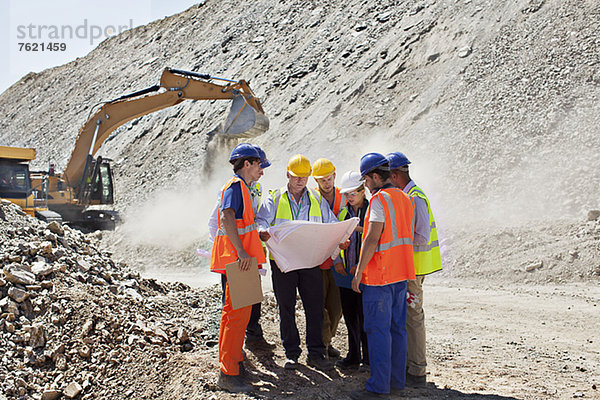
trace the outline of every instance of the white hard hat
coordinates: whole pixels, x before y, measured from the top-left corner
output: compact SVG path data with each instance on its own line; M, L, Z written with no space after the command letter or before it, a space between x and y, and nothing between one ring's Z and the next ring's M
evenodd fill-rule
M343 176L341 180L341 184L340 193L347 193L352 191L358 188L364 184L364 180L362 178L360 173L355 171L347 171Z

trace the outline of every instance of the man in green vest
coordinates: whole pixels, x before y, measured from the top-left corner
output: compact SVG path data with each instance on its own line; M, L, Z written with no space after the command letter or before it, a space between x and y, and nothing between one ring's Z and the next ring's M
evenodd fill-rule
M297 369L299 357L302 351L300 347L300 338L295 319L296 296L299 292L303 304L306 320L306 344L308 352L307 364L320 370L327 371L333 369L333 363L326 357L326 347L323 341L323 310L324 304L322 275L318 265L312 267L290 271L284 273L273 259L271 259L273 290L277 301L280 319L280 332L286 357L284 369ZM272 192L263 202L256 216L260 238L264 243L270 239L268 228L291 220L308 221L322 223L334 223L338 221L325 199L320 199L317 193L306 187L312 169L309 159L298 153L289 160L286 173L288 181L287 185Z
M407 310L407 338L408 344L406 385L416 387L423 387L426 383L426 338L423 307L423 283L425 275L441 270L442 266L441 258L435 222L428 198L410 177L408 165L410 162L404 154L399 152L387 154L391 172L391 181L393 185L401 189L409 195L415 198L415 231L413 247L416 280L408 282L408 291L411 296L411 302Z

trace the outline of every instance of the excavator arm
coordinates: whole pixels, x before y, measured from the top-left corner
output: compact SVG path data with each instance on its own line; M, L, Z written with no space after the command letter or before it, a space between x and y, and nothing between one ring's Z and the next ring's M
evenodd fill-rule
M77 137L75 147L64 171L63 177L76 192L86 178L86 173L90 168L90 162L99 149L113 131L128 121L159 110L176 105L185 100L234 100L229 114L217 133L233 138L245 138L258 136L268 130L269 120L265 115L261 104L245 81L233 81L192 72L166 68L162 73L160 84L140 91L123 96L106 103L90 117L80 130ZM217 79L228 82L226 85L220 85L207 81L210 79Z

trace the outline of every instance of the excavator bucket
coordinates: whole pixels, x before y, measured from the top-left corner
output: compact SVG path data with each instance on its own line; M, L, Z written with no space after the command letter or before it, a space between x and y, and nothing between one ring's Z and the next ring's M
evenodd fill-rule
M252 138L260 135L267 131L269 127L269 120L262 111L257 110L251 106L243 95L239 94L234 96L230 112L222 127L221 134L233 138Z

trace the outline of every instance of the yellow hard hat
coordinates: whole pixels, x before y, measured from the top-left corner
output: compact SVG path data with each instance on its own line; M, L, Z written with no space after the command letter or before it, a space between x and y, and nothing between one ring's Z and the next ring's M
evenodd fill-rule
M304 155L298 154L290 158L287 167L287 171L292 175L298 177L307 177L311 175L311 167L310 162Z
M334 173L336 169L332 162L324 158L319 158L313 165L313 177L316 179L324 178Z

